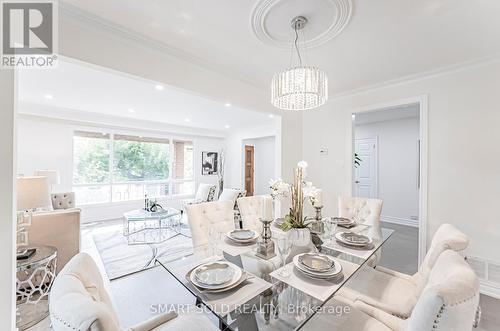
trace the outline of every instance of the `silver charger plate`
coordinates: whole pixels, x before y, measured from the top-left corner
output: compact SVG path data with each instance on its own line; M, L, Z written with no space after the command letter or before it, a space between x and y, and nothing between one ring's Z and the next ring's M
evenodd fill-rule
M358 247L362 247L370 245L373 243L373 240L369 237L351 232L340 232L335 234L335 238L339 241L344 244Z
M223 261L218 261L216 262L211 262L203 264L195 268L191 272L191 281L196 285L203 288L214 289L222 288L230 285L241 277L242 270L231 263Z
M333 269L336 263L328 256L324 254L314 253L305 253L307 254L300 255L298 259L299 263L300 263L306 268L313 271L318 272L326 272Z

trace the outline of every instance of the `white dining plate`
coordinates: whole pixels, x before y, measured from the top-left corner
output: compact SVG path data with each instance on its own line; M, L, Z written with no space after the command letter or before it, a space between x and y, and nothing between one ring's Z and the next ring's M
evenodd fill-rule
M302 254L296 255L293 259L293 263L296 268L303 273L311 277L316 278L327 279L332 278L336 276L342 272L342 267L339 261L338 260L331 257L328 257L334 261L334 266L330 271L324 272L316 272L308 269L302 265L299 261L299 256L303 255L308 253L304 253Z
M213 290L220 289L228 287L239 281L242 275L242 269L233 264L229 262L223 261L219 261L215 262L211 262L205 263L197 267L190 272L189 279L192 283L198 287L205 289L209 289ZM232 269L232 274L228 281L218 284L207 284L199 280L197 276L197 270L204 269L206 270L208 266L214 264L225 264Z
M227 233L226 232L226 237L232 241L240 244L251 243L255 242L259 237L259 235L256 231L252 230L233 230Z
M359 243L354 242L346 240L342 235L345 232L339 232L335 234L335 237L338 242L339 241L344 244L347 245L359 247L363 247L371 245L373 242L372 238L364 236L369 239L368 240L367 242Z

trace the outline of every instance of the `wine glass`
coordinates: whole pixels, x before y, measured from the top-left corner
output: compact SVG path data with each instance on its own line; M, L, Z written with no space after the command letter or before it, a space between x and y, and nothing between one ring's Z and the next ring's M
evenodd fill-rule
M211 255L216 255L216 248L222 237L222 233L220 232L216 226L211 226L208 231L209 243L210 251Z
M337 226L337 221L332 218L329 218L325 220L325 238L327 243L332 244L334 240L334 237L333 239Z
M285 236L277 239L278 252L279 252L282 264L282 267L278 274L283 277L288 277L290 276L290 272L287 267L286 264L286 260L291 251L292 241L287 237L289 236Z

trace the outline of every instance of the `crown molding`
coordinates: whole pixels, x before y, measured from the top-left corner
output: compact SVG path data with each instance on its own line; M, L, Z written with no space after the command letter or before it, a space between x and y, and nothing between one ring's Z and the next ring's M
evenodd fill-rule
M395 79L354 89L331 95L330 100L338 100L365 93L371 92L376 90L404 85L421 81L437 77L448 75L459 72L500 62L500 53L492 55L448 66L446 66L410 75L405 76Z
M223 67L219 64L212 62L181 49L138 33L122 25L116 24L99 16L79 8L63 1L59 1L59 19L66 18L77 22L89 28L100 32L104 31L115 37L127 42L159 52L196 66L202 69L207 70L226 77L232 80L237 80L245 84L249 85L262 91L266 89L260 86L250 79L245 77L241 77L236 78L232 69Z

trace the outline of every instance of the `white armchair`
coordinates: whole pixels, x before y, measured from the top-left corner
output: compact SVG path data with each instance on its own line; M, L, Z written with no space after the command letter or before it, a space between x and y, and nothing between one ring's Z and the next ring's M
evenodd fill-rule
M237 202L240 212L242 220L242 227L245 229L251 229L260 233L262 230L262 224L259 219L262 218L262 207L263 201L265 196L251 196L249 197L243 197L238 199Z
M119 326L119 321L102 277L97 266L91 257L85 253L79 253L69 262L55 279L50 295L49 306L52 330L57 331L83 330L96 331L119 331L124 330ZM160 314L125 330L130 331L170 331L181 330L185 331L218 330L209 319L202 315L196 313L178 317L174 312Z
M235 229L233 209L235 204L231 201L217 201L191 205L187 206L187 211L188 221L191 232L194 247L204 245L209 243L209 237L208 235L210 227L215 227L220 232L228 232Z
M453 250L459 252L465 250L469 242L467 236L451 225L449 224L443 224L436 232L432 240L431 245L418 272L413 275L408 275L392 270L378 266L375 270L371 269L354 276L344 288L339 291L339 295L344 297L351 301L361 301L386 312L392 314L405 318L409 317L424 287L427 285L429 276L439 256L446 250Z
M386 325L386 330L399 330L415 331L442 330L465 331L472 330L475 316L479 301L479 281L474 272L459 253L448 249L440 255L430 274L428 282L424 288L409 318L405 320L369 305L361 301L355 301L353 306Z

